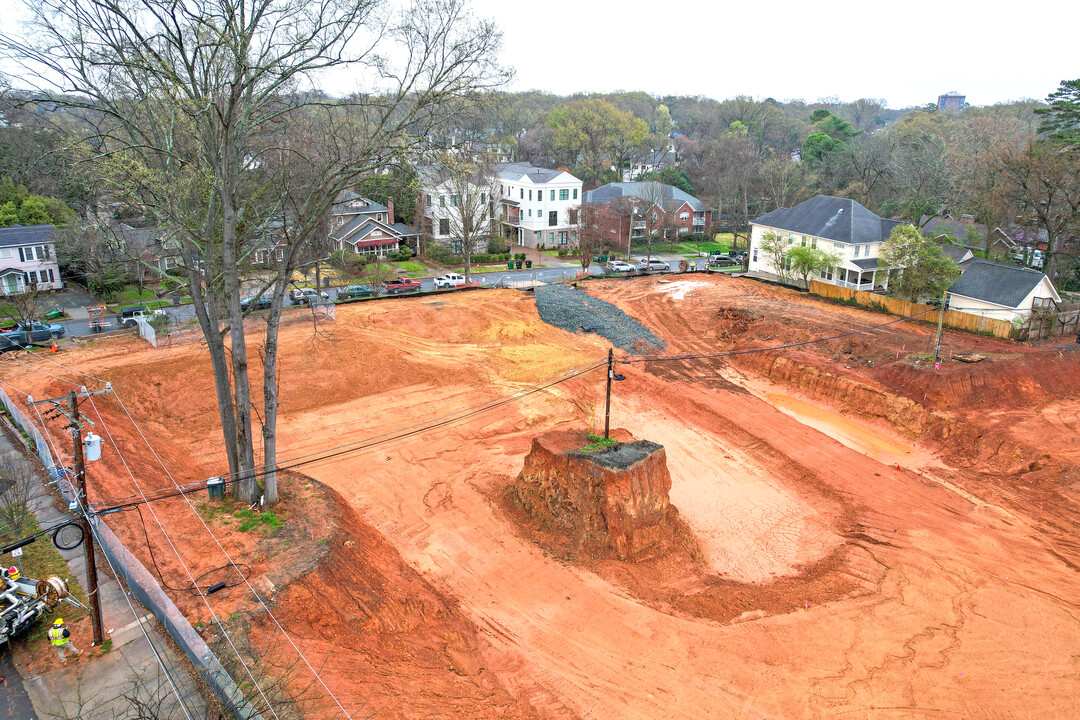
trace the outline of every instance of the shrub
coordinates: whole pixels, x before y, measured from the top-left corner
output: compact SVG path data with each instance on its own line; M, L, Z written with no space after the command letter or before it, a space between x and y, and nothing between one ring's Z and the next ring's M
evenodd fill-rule
M509 241L505 238L496 236L488 239L488 250L489 252L497 255L508 254L510 249Z
M526 253L523 252L515 254L514 259L524 261L526 258Z

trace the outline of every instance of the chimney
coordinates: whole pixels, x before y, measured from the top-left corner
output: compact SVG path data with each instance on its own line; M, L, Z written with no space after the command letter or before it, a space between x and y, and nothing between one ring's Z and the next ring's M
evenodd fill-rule
M388 213L388 225L392 225L395 223L395 219L394 204L393 197L388 197L387 201Z

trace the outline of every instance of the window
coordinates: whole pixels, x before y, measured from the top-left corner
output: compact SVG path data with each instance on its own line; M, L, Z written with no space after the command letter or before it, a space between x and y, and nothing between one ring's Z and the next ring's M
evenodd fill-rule
M32 285L37 283L37 275L35 271L32 271L25 273L25 283L28 285Z
M816 248L817 246L817 238L812 238L811 241L811 246L812 248Z
M528 212L528 217L532 217L532 209L529 209Z
M550 200L553 201L555 200L555 191L553 188L550 192Z
M540 231L535 231L535 236L537 240L540 240L542 237L542 232Z
M568 210L568 222L572 225L576 225L578 221L578 210Z
M857 259L860 255L860 250L861 246L855 244L854 248L853 257Z
M425 198L426 205L429 207L432 205L432 197L428 194Z
M800 241L801 247L806 247L806 237L804 236L800 238Z
M555 233L550 231L549 236L549 241L554 244L555 240Z
M486 204L487 200L486 199L486 195L485 193L481 193L480 199L482 204Z
M690 212L684 211L680 213L679 218L681 220L685 220L689 219L689 213Z
M573 191L573 198L574 200L578 199L578 190L575 188Z
M459 255L463 253L462 242L463 241L457 240L451 241L450 246L451 253Z
M458 207L460 204L460 195L451 195L451 207Z
M558 245L566 245L568 238L568 233L565 231L559 231L558 234Z
M439 220L439 235L449 235L449 219L443 218Z
M758 260L758 248L754 246L752 254L752 259L755 264Z
M564 201L569 199L569 189L563 189L559 191L559 199Z
M556 226L558 223L558 215L557 211L550 211L548 215L548 226Z
M530 189L528 193L529 195L529 199L531 202L533 193L531 189Z
M524 189L519 189L520 193L520 198L518 199L524 199Z
M0 258L13 258L13 250L10 248L0 248Z
M446 201L445 196L440 196L440 207L446 207Z
M52 269L51 269L41 271L41 275L44 283L44 277L46 272L48 275L48 282L51 283L55 282L55 277Z
M177 264L177 261L175 257L168 256L164 258L164 262L165 270L170 270L175 268Z

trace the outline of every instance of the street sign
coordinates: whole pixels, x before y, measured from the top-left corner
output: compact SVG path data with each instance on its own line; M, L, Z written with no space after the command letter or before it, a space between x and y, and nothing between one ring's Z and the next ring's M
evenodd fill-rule
M16 548L18 549L14 549L11 553L12 557L21 557L23 554L23 549L21 548Z

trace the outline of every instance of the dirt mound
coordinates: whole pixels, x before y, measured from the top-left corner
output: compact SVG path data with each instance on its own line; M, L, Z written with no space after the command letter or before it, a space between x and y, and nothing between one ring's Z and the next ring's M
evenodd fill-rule
M668 529L674 513L669 498L671 482L663 446L644 440L635 441L626 431L617 431L612 435L623 440L609 447L589 448L590 441L583 432L555 431L536 437L514 486L515 497L525 511L540 522L543 528L565 537L570 546L594 556L610 552L620 559L632 559L656 546Z
M491 672L486 671L477 629L455 602L435 589L405 562L381 534L363 522L336 491L308 479L318 497L321 524L329 529L318 564L278 589L273 614L291 636L302 638L306 655L349 712L377 713L398 718L536 718L526 699L513 697ZM326 711L339 714L335 704L313 682L309 672L296 662L296 654L282 642L282 636L266 613L256 613L251 617L236 620L249 629L255 645L265 653L270 667L289 668L290 694L304 717L315 717Z

